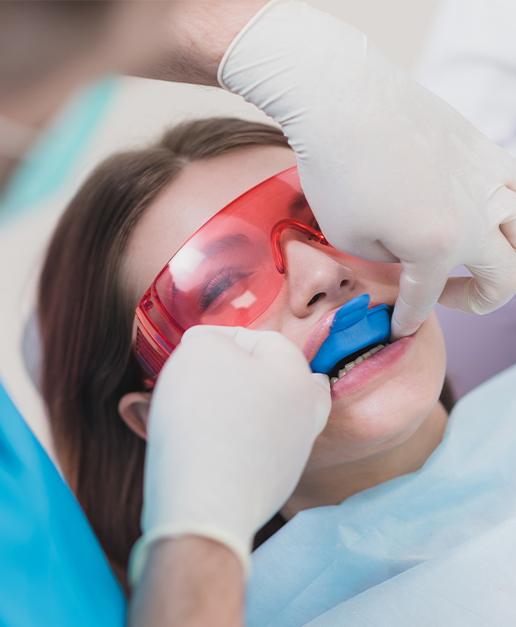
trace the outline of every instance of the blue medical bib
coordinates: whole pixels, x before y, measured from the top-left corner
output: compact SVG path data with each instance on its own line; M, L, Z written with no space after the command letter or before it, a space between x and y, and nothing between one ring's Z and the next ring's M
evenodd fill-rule
M117 627L125 624L125 597L86 518L73 494L61 477L49 457L30 430L9 398L4 388L0 384L0 625L11 627Z
M392 480L352 496L338 506L315 508L300 513L254 553L252 574L248 589L247 626L252 627L344 626L359 627L512 627L516 620L516 366L481 386L460 401L452 413L442 442L419 471Z

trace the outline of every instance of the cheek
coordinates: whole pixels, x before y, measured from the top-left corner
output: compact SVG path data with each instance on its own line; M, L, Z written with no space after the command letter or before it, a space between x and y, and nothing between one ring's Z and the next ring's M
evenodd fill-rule
M445 354L443 338L436 320L432 316L421 330L421 336L403 367L364 396L334 402L328 425L316 441L309 463L310 469L361 459L397 446L410 437L437 406L445 374Z
M301 332L295 333L285 332L285 329L291 327L292 315L289 311L288 304L288 291L285 284L272 303L262 315L249 325L250 329L276 331L280 332L297 345L302 347L303 341ZM304 334L306 335L306 325L299 324L303 327Z

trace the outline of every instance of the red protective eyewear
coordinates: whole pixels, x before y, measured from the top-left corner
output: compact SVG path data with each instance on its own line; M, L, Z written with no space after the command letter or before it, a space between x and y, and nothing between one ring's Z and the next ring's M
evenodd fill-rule
M193 234L174 255L157 276L140 300L135 313L134 336L134 352L146 376L146 384L152 386L166 360L179 343L184 332L190 327L201 324L248 327L268 309L281 290L285 280L286 266L280 243L282 234L287 229L293 229L322 244L329 244L319 229L302 191L296 167L292 167L264 181L246 192L222 209Z

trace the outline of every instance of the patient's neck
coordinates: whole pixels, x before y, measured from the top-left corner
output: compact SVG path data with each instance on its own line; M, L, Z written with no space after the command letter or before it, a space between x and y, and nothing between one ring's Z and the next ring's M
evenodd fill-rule
M415 471L421 467L442 440L448 416L443 406L439 402L435 409L407 440L393 448L366 458L305 472L302 480L289 500L281 510L282 515L288 519L301 510L324 505L338 504L354 494L399 476Z

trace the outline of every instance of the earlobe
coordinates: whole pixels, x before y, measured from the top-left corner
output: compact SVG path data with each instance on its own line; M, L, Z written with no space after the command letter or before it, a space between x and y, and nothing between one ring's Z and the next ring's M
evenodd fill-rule
M150 404L151 393L142 392L132 392L125 395L119 400L118 411L122 419L131 430L144 440L147 436L147 422Z

